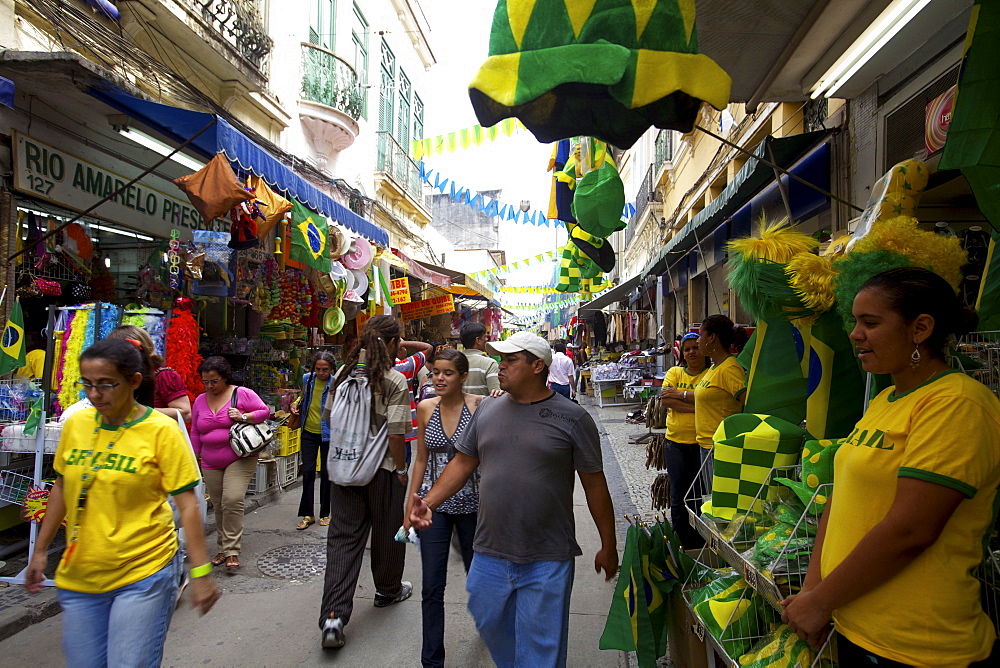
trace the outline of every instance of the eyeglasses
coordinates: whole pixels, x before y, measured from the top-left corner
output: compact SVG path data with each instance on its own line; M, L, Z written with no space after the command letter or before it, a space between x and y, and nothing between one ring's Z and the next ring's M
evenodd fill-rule
M120 382L112 383L92 384L81 381L77 381L76 384L78 386L86 392L95 391L100 394L103 394L112 390L120 385Z
M221 382L221 379L216 379L212 380L202 380L202 383L207 386L214 386L220 382Z

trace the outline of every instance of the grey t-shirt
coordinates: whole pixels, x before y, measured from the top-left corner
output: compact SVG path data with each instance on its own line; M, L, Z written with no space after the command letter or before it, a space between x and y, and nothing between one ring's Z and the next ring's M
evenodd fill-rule
M551 398L528 404L515 403L509 395L484 399L456 446L458 451L480 459L480 503L474 549L479 552L518 563L568 560L583 553L575 539L573 496L575 472L593 473L603 471L600 439L596 424L586 410L556 392Z

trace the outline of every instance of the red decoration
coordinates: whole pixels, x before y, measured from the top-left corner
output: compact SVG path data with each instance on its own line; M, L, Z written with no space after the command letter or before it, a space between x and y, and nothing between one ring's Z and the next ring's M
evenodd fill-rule
M198 354L199 338L199 328L190 311L182 308L174 311L167 331L166 344L166 356L167 364L177 372L183 379L190 393L195 396L201 394L204 390L200 375L196 370L204 359Z

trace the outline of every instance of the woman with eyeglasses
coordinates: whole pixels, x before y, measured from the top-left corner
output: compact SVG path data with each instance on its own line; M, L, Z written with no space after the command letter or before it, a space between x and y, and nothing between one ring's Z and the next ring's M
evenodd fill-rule
M94 406L76 411L65 423L53 464L57 474L25 577L25 588L33 594L41 591L50 543L65 519L66 523L66 547L55 573L58 598L63 612L63 650L70 666L158 666L161 662L165 637L176 602L182 564L168 495L176 501L187 536L187 553L191 566L191 602L202 614L210 610L221 593L212 578L195 490L200 478L196 462L174 419L137 402L133 393L142 383L144 362L138 348L128 341L108 339L91 346L80 355L80 385Z
M213 356L204 360L198 368L206 392L197 397L192 410L191 437L195 452L200 461L207 489L215 512L217 532L218 553L210 562L216 566L224 563L231 573L241 567L239 557L243 532L245 496L249 482L256 470L257 455L240 458L230 446L230 427L239 422L257 424L269 418L270 410L255 392L246 387L231 385L232 369L223 357Z

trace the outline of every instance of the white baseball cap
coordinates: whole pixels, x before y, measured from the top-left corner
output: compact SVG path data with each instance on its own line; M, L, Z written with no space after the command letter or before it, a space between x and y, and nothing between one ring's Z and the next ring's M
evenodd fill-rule
M538 336L531 333L522 331L514 334L504 341L487 342L486 346L489 352L501 355L526 351L543 360L547 367L551 365L552 359L552 351L547 341Z

